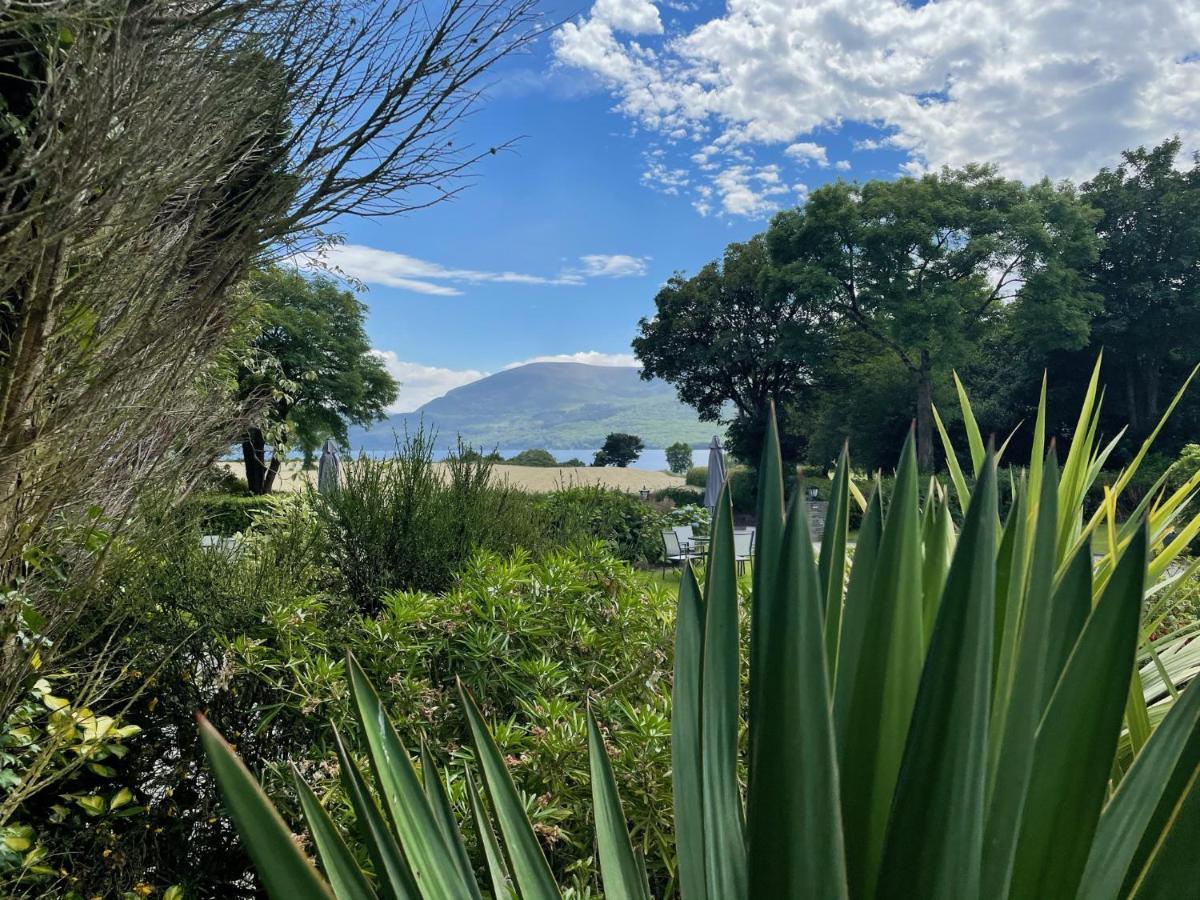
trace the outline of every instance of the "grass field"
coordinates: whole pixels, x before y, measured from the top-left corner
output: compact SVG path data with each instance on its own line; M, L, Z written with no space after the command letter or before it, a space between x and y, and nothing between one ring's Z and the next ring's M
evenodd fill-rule
M495 465L492 470L494 479L504 481L521 490L538 493L548 492L564 487L598 484L628 492L637 492L644 487L652 491L668 487L684 486L685 478L664 472L630 468L556 467L536 467ZM281 491L295 490L306 480L315 484L316 468L304 472L298 460L284 463L274 489ZM225 462L225 466L236 476L244 475L243 466L237 462Z

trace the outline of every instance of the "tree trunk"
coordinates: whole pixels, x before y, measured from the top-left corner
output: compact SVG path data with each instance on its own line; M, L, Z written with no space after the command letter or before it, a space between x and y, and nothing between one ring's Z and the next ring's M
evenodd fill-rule
M1142 367L1146 390L1146 402L1144 427L1147 433L1156 425L1160 415L1159 402L1160 370L1159 363L1152 361L1145 361Z
M273 490L274 484L280 468L280 458L273 454L272 459L265 476L263 494L269 493Z
M259 495L267 493L270 488L267 478L267 466L265 458L266 447L263 432L257 428L251 428L247 433L242 443L243 457L248 488L252 494Z
M932 407L932 378L930 358L927 350L922 350L917 377L917 459L920 472L931 472L933 468L933 430Z

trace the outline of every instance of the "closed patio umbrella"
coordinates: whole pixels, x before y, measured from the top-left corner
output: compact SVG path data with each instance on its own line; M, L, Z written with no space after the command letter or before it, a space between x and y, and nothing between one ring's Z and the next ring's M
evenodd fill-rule
M337 489L339 485L340 469L340 458L336 444L329 438L325 443L318 465L317 487L320 493L329 493Z
M712 443L709 447L709 454L706 483L704 497L704 506L714 513L723 486L726 479L726 466L722 448L718 437L714 435Z

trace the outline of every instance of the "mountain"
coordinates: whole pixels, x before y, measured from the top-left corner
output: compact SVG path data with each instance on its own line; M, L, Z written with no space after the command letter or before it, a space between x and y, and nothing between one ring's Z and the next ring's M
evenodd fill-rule
M599 448L609 432L626 432L640 435L648 448L664 447L679 440L703 445L720 429L711 423L701 423L693 410L676 399L674 388L662 381L642 381L637 368L550 362L542 362L507 369L451 391L411 412L392 415L368 429L351 428L350 445L354 450L385 451L394 448L393 431L413 430L421 420L438 431L440 444L452 444L458 434L472 446L512 451L528 448Z

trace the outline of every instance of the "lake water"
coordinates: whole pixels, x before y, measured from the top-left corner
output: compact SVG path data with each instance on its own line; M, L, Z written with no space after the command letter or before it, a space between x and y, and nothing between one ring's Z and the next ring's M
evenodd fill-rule
M664 448L645 449L637 460L631 464L631 468L659 471L667 470L666 452ZM574 448L546 448L560 462L576 457L589 465L599 448L586 449ZM693 465L703 464L707 459L707 448L693 449ZM500 455L508 458L516 455L526 448L499 448ZM382 451L369 453L373 456L387 456L392 454ZM444 458L448 450L438 450L439 458Z

